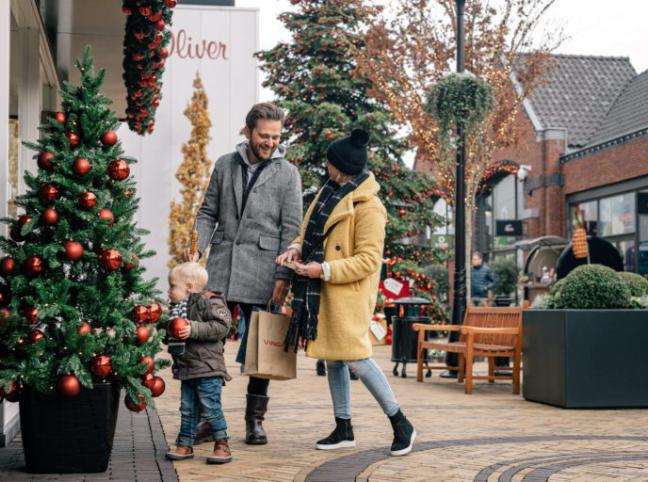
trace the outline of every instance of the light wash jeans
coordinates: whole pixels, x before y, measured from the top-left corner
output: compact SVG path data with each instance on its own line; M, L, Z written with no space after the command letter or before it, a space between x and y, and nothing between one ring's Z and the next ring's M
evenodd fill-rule
M358 377L371 393L387 416L393 416L399 411L400 407L390 386L384 374L373 359L369 358L363 360L351 361L327 361L327 367L329 386L333 403L335 417L346 419L351 419L350 380L348 367Z
M226 421L222 410L221 399L221 394L223 383L223 377L210 377L185 380L181 381L181 421L180 432L176 441L177 445L185 447L193 447L199 417L201 414L210 425L214 435L214 440L228 439Z

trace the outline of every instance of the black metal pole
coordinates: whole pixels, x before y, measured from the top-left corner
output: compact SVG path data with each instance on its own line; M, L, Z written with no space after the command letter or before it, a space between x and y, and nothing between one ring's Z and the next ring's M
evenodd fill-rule
M455 201L455 235L454 254L455 258L453 302L452 309L452 324L458 325L462 324L466 305L466 261L465 204L465 162L466 158L465 139L465 126L463 120L459 120L457 125L456 172ZM464 57L464 43L465 39L464 20L464 14L465 0L456 0L457 20L456 30L457 34L457 73L463 73L465 68ZM448 353L445 363L450 367L458 365L458 354ZM457 341L459 337L459 332L450 332L450 341Z

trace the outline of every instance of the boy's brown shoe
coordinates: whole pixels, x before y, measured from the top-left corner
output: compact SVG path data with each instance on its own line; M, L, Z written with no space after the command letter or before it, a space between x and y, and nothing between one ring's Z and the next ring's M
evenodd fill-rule
M212 454L205 459L208 464L224 464L230 462L232 459L231 453L227 439L215 440L214 450Z
M192 459L194 458L193 450L191 447L177 446L175 450L166 453L166 457L167 459L176 461Z

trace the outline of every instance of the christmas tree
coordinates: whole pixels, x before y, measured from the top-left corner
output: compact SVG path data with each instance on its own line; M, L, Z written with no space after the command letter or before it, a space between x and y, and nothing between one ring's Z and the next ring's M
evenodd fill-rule
M270 87L277 96L279 104L288 110L285 137L290 143L288 159L299 166L303 181L306 201L310 200L325 177L326 150L332 140L348 135L352 127L362 127L370 133L370 167L381 186L380 194L389 216L385 249L385 256L388 260L387 276L402 280L409 279L415 291L434 296L433 282L420 271L420 266L439 260L444 253L433 250L429 244L418 243L426 229L439 225L441 221L432 211L439 194L433 181L412 171L403 164L402 156L407 146L395 133L394 120L384 106L371 97L372 79L357 72L354 54L364 46L363 32L367 20L378 12L378 7L368 6L364 0L291 0L296 9L279 17L292 35L292 43L280 43L271 50L258 53L262 69L267 75L264 85ZM437 304L433 309L439 318L445 318L444 308Z
M193 224L208 186L210 176L211 162L206 154L207 146L211 139L209 133L211 126L208 108L208 99L198 74L193 84L195 89L190 104L183 113L189 120L192 126L190 140L181 147L185 158L178 168L175 178L181 183L181 202L171 201L169 224L169 251L171 258L168 264L170 268L183 261L183 252L190 246L193 229Z
M124 157L115 130L119 123L107 105L111 102L100 93L104 72L95 73L91 51L88 46L76 65L81 75L79 88L66 82L62 97L62 111L49 118L41 128L42 136L37 143L27 145L38 152L38 173L25 173L27 192L15 202L25 212L17 219L4 219L10 226L10 238L0 237L0 248L6 255L0 262L0 391L7 400L16 400L23 386L44 393L55 392L68 397L79 395L82 386L91 389L94 383L108 381L119 383L127 389L126 405L132 410L142 410L151 397L164 392L164 380L154 375L155 367L160 368L166 363L153 361L163 335L150 325L161 318L161 306L155 302L155 281L145 281L138 260L155 254L145 250L139 236L146 232L136 228L133 220L138 204L135 194L135 182L130 175L130 165L136 161Z

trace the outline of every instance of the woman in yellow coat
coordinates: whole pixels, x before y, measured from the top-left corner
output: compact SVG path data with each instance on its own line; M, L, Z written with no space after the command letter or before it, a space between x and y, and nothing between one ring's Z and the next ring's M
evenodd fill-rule
M334 409L336 428L329 436L317 442L316 448L324 450L356 446L351 423L349 369L364 383L391 421L394 432L391 455L405 455L411 451L416 435L413 427L403 414L385 376L372 358L372 347L369 337L369 324L375 307L385 239L386 211L378 197L379 186L373 175L367 171L367 151L368 133L355 128L350 136L333 142L327 152L329 179L319 192L306 214L299 237L289 249L277 258L277 264L293 264L297 275L293 288L293 316L286 343L295 349L300 341L307 343L306 356L327 361L328 378Z

